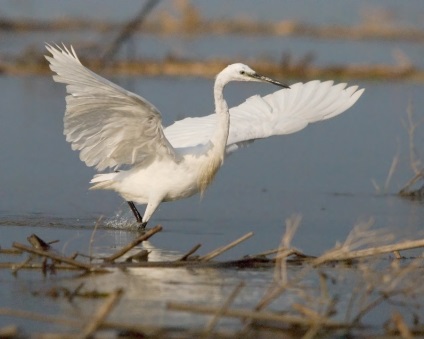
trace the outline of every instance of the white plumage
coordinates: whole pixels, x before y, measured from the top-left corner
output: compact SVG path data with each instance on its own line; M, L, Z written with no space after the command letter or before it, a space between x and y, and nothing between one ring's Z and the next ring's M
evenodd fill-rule
M282 135L296 132L304 128L310 123L331 118L345 111L353 105L363 93L364 89L358 90L358 86L352 86L345 89L347 84L343 83L333 86L333 81L321 82L317 80L306 83L298 83L291 85L289 90L283 89L262 97L256 95L248 98L243 104L229 109L231 120L229 134L227 142L227 154L247 142L252 142L256 139L266 138L275 135ZM206 143L216 126L217 114L213 114L203 117L185 118L164 129L165 136L174 147L187 147Z
M331 118L345 111L355 103L364 91L356 86L346 87L346 83L334 85L332 81L313 81L291 85L290 89L275 80L259 75L246 65L233 63L217 75L214 87L215 114L203 117L183 119L166 128L162 126L160 112L145 99L124 89L92 72L81 64L74 50L46 45L52 56L46 56L52 70L58 74L53 77L55 81L67 84L66 111L64 119L64 133L73 150L79 150L81 160L101 171L107 168L117 169L123 165L130 165L131 169L96 175L92 180L94 189L113 189L127 200L137 219L144 227L160 203L188 197L199 192L203 193L224 161L225 156L242 146L255 140L275 135L289 134L302 129L310 123ZM285 88L263 97L256 95L249 98L239 106L229 109L222 95L224 86L231 81L253 81L270 82ZM133 203L148 204L142 218Z

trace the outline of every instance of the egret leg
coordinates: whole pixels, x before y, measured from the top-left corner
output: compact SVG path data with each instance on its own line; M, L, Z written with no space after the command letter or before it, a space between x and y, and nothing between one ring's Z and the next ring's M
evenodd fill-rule
M143 221L141 225L142 228L145 228L146 225L157 208L162 200L161 198L155 198L157 199L152 198L148 203L146 207L145 212L142 218Z
M142 217L138 210L137 209L135 205L132 201L127 201L127 202L137 221L137 223L143 224L142 225L142 226L144 229L147 223L143 223Z

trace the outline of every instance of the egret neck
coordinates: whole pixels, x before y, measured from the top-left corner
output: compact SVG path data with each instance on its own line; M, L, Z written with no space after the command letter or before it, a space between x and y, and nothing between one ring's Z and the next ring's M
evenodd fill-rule
M224 160L226 146L229 133L230 119L228 106L223 96L223 90L225 86L229 81L225 78L226 72L220 72L215 80L214 89L214 94L215 112L217 116L217 124L214 132L210 140L209 146L206 152L204 163L201 165L199 179L199 188L202 195L208 186L213 180L218 170L222 165Z

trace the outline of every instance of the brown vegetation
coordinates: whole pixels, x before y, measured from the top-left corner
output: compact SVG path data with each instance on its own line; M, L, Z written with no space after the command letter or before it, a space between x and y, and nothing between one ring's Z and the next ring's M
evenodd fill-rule
M372 40L400 40L420 43L424 41L424 31L418 28L393 24L393 18L382 9L371 10L371 15L365 10L362 15L362 21L355 25L348 26L334 25L315 25L293 20L283 20L274 22L257 20L244 15L235 16L229 19L206 19L194 4L189 1L177 1L173 4L169 4L166 10L155 12L147 17L148 12L159 2L154 0L149 0L141 9L140 13L136 15L134 19L130 21L133 32L142 30L144 34L167 35L230 35L228 34L279 36L297 36L324 39ZM76 31L89 30L105 32L110 32L118 30L123 26L127 29L129 24L72 18L63 18L46 21L30 19L10 19L3 17L0 21L0 30L21 32L44 31ZM143 25L137 25L138 21L143 21Z
M126 23L99 22L70 18L62 18L46 22L29 19L15 20L0 18L0 29L6 32L63 31L85 31L117 32L116 38L106 45L92 46L84 52L83 43L77 47L86 65L96 71L100 69L115 74L156 76L160 75L171 76L190 76L213 77L234 59L212 58L205 60L192 60L182 59L171 55L160 60L142 59L115 60L114 56L123 43L133 35L142 30L143 34L152 34L160 36L221 35L289 36L319 39L365 40L396 40L420 43L424 41L424 30L392 24L392 17L382 10L364 12L362 22L352 26L327 25L319 26L288 20L277 22L262 22L243 16L227 19L214 20L203 17L199 10L189 1L176 1L166 10L150 12L159 1L151 0L144 4L139 13ZM424 81L424 71L414 66L405 56L398 51L395 64L376 64L317 66L313 64L314 58L310 54L295 60L288 54L282 56L280 61L271 61L263 57L259 57L248 63L258 71L277 77L311 79L344 79L380 79ZM16 75L47 73L48 68L41 51L37 50L11 58L0 56L0 73Z
M285 57L280 63L262 59L249 62L250 66L259 72L270 76L288 79L300 79L304 80L311 79L347 79L351 80L362 79L381 80L385 79L396 80L424 81L424 70L417 69L410 65L346 65L319 67L310 63L286 61ZM183 76L206 77L212 78L234 60L227 59L212 59L203 61L180 59L172 57L161 60L140 59L136 60L119 60L108 63L107 68L103 69L103 62L99 59L80 57L85 65L94 71L109 74L114 74L138 76ZM24 60L7 61L0 62L0 74L17 75L50 74L47 63L43 60L43 56L40 54L31 59L25 56Z
M318 335L331 335L366 334L370 329L365 317L372 311L387 303L394 309L384 328L372 328L373 333L411 337L415 335L424 335L424 328L419 309L424 306L419 296L424 292L421 282L423 275L422 257L404 259L399 252L414 248L424 248L424 239L391 243L393 236L383 230L372 230L372 221L357 225L343 243L317 257L307 256L291 246L291 241L301 221L300 215L286 220L286 232L278 249L229 261L214 261L210 260L254 235L250 233L233 242L201 256L192 255L201 245L197 245L177 260L162 262L149 261L147 254L142 261L136 261L130 251L134 252L139 244L163 229L159 225L142 234L114 254L104 257L85 256L77 253L70 258L55 252L48 243L35 236L29 238L32 247L14 242L13 249L1 250L0 256L30 254L22 263L2 263L1 267L10 269L15 275L20 270L28 268L42 270L46 275L63 270L75 270L92 274L107 273L117 269L153 267L164 270L168 267L212 268L221 269L230 267L245 268L274 268L274 280L262 298L253 309L233 308L232 304L246 285L241 281L220 306L185 304L169 301L167 307L169 311L190 312L212 316L203 329L170 329L136 324L108 321L107 317L125 293L120 287L110 292L85 290L83 281L73 291L60 286L60 282L47 292L50 297L72 300L76 298L104 298L103 302L95 313L83 321L62 316L52 316L15 309L0 308L0 315L55 323L65 327L73 328L73 332L57 334L42 334L41 337L89 337L99 330L107 330L132 336L175 337L194 338L200 335L208 337L229 338L264 336L282 337L289 336L312 338ZM356 284L352 282L353 293L339 294L345 280L343 267L354 268ZM241 319L242 328L233 332L224 331L219 325L219 321L223 316ZM268 307L283 295L296 295L289 307L276 312ZM9 337L17 336L18 330L16 326L0 329L0 333L9 333ZM320 283L316 288L307 283L315 275ZM381 255L393 253L395 257L390 260ZM411 316L415 319L412 323L408 320ZM42 262L33 260L44 257ZM294 264L298 269L292 270Z

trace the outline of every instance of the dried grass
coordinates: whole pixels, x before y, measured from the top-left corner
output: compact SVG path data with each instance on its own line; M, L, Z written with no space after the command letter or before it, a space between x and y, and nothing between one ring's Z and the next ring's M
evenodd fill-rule
M279 248L236 260L216 262L213 258L250 237L251 233L200 257L191 255L201 246L196 245L178 260L165 262L128 262L124 257L129 251L162 229L159 225L151 229L112 255L102 259L87 257L88 262L68 258L54 252L50 246L38 246L43 241L31 242L33 248L13 242L14 247L29 255L30 259L40 257L50 260L54 270L71 269L86 272L108 272L115 268L140 267L214 267L274 267L273 280L263 296L251 310L231 307L246 283L240 282L221 305L213 306L169 302L167 306L170 311L190 312L212 316L201 331L187 329L176 334L175 329L111 322L105 318L115 309L120 298L125 294L125 290L118 289L110 293L93 291L85 292L82 283L73 291L60 289L47 292L58 297L62 295L73 301L82 296L94 298L101 294L105 301L84 324L79 320L9 309L0 309L0 315L5 315L61 324L77 330L77 335L69 331L69 336L85 338L96 334L98 330L126 331L133 333L170 337L184 333L184 337L222 337L231 338L269 332L305 338L313 338L324 334L345 335L352 333L367 333L367 318L369 314L389 304L394 310L386 321L389 326L378 329L381 334L397 333L406 339L418 333L424 334L419 313L423 305L424 286L421 282L423 277L423 257L412 260L396 259L387 260L387 253L405 251L412 248L424 248L424 239L394 242L394 236L386 231L371 228L375 222L371 219L355 226L344 241L316 258L304 254L292 247L292 241L301 221L301 216L296 215L286 220L286 231L281 240ZM224 316L241 319L242 329L230 333L220 331L219 322ZM348 295L343 288L346 280L354 274L353 290ZM34 264L25 260L18 265L19 269L35 268ZM41 337L49 338L61 336L54 333L43 333ZM283 297L292 302L286 303L275 303ZM13 271L17 266L2 264ZM278 305L279 311L272 310L271 305ZM42 270L46 263L38 264L37 268ZM319 283L310 285L311 278ZM292 269L293 262L298 269Z

